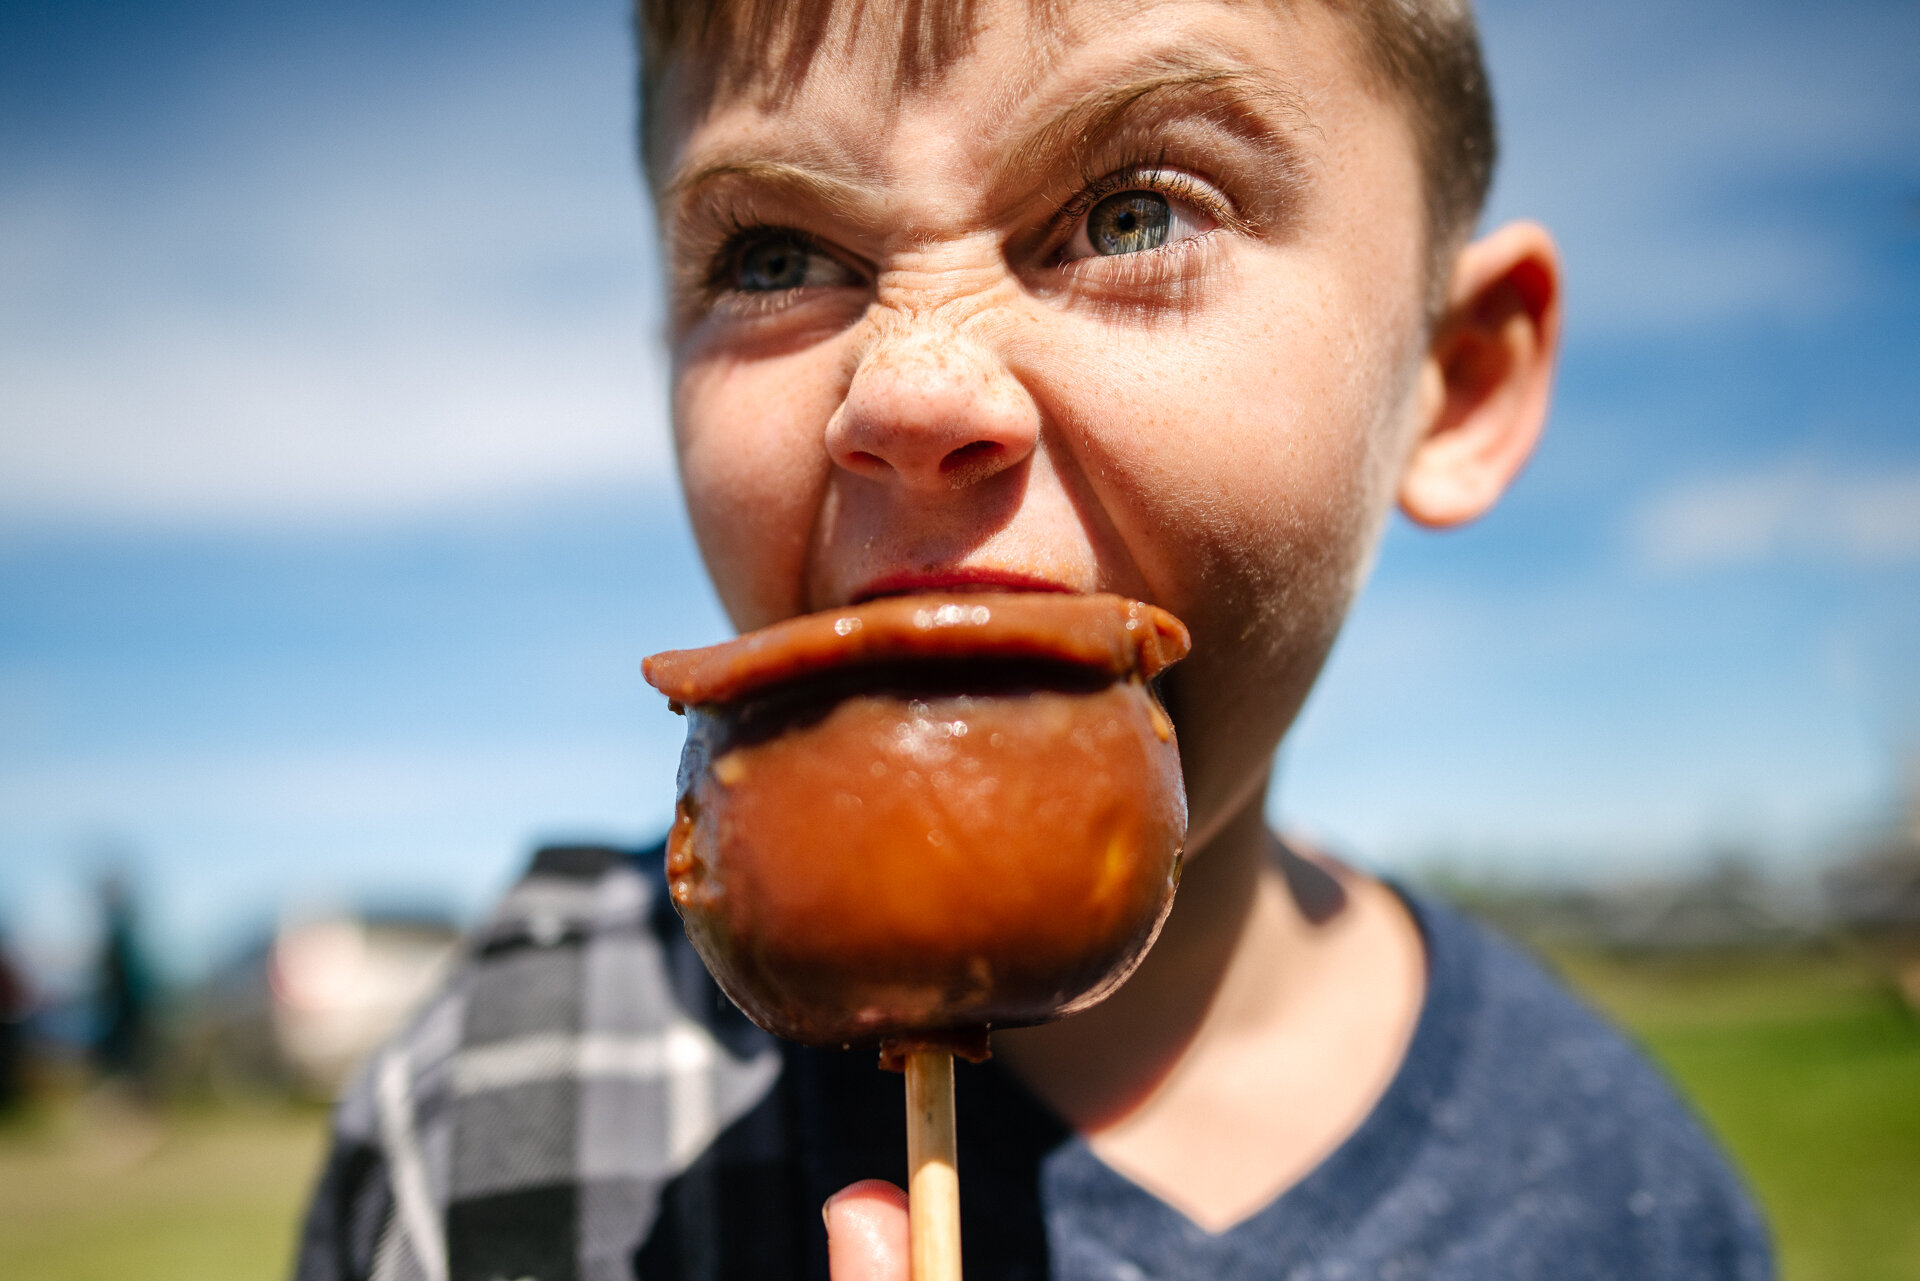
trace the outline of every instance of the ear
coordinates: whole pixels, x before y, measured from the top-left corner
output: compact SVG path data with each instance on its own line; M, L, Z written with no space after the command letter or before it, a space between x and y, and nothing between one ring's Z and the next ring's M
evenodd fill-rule
M1535 223L1509 223L1463 248L1456 260L1443 313L1435 327L1420 377L1418 433L1399 484L1398 501L1406 515L1421 525L1444 527L1471 521L1491 508L1530 456L1545 422L1560 328L1561 271L1558 252L1547 231Z

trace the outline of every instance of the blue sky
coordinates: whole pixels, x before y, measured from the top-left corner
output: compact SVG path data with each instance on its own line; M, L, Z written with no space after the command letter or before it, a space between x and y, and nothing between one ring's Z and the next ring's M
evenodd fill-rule
M650 228L631 160L628 19L618 3L25 4L0 1L0 917L45 960L71 956L84 936L86 878L115 859L135 868L157 938L176 965L200 964L275 911L376 897L480 907L544 835L650 836L668 814L679 729L637 676L642 654L724 634L683 528L669 473ZM1538 459L1497 514L1459 534L1391 531L1376 576L1287 750L1274 812L1380 868L1410 870L1439 860L1526 876L1639 876L1738 845L1796 869L1894 812L1920 733L1920 9L1910 4L1502 3L1481 7L1506 148L1490 217L1537 216L1560 235L1569 262L1569 339L1554 421Z

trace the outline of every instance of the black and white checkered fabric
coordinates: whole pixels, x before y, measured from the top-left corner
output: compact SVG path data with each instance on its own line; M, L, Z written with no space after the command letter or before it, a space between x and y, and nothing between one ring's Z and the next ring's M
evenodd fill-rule
M451 980L398 1038L369 1061L336 1110L334 1147L306 1226L296 1273L301 1281L626 1281L636 1275L636 1254L654 1233L666 1190L733 1124L766 1098L781 1073L780 1051L717 993L659 892L656 851L636 856L596 848L547 849L474 936Z

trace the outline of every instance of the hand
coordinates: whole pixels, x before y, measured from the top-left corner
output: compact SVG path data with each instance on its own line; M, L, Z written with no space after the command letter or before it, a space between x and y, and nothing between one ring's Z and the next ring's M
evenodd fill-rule
M866 1180L852 1184L829 1198L823 1210L829 1238L829 1262L832 1281L909 1281L909 1232L906 1194L897 1186L880 1180Z

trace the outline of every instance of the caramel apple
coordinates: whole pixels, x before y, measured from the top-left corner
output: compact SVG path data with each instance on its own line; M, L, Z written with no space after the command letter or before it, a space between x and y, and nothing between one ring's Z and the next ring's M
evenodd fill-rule
M1148 680L1188 651L1186 628L1163 609L1109 595L973 594L897 597L789 620L707 649L663 653L646 660L646 678L690 716L667 864L671 894L694 944L726 994L766 1030L815 1046L879 1041L891 1051L932 1044L980 1057L986 1028L1038 1024L1095 1004L1129 975L1160 929L1176 885L1187 811L1173 727Z

